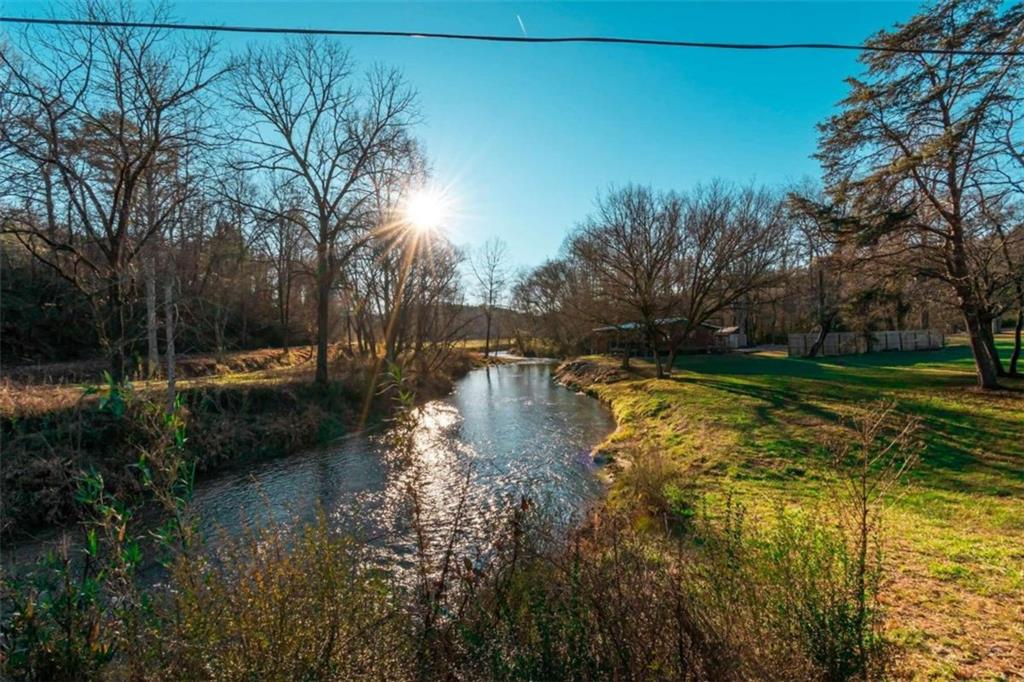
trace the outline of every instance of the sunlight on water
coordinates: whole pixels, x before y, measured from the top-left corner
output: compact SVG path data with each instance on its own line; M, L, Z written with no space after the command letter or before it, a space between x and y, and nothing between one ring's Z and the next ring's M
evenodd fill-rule
M614 427L610 415L596 401L553 384L548 363L526 363L475 370L458 382L454 394L416 409L413 462L407 462L389 449L387 437L380 433L352 436L326 448L271 461L253 471L225 476L201 484L194 503L207 532L222 530L233 536L252 523L263 524L269 517L278 521L312 520L320 507L334 527L368 540L381 564L404 564L416 546L410 522L409 484L418 479L424 522L437 542L444 542L457 518L461 522L460 550L485 552L493 530L524 495L548 510L558 522L568 522L601 492L589 453Z

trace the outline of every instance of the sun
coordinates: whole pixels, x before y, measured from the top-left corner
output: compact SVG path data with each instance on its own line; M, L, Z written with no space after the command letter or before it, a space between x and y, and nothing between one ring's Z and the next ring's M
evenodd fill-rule
M433 231L439 229L449 216L449 209L447 201L443 194L431 189L425 188L416 190L410 194L406 201L404 210L406 222L414 229L424 232Z

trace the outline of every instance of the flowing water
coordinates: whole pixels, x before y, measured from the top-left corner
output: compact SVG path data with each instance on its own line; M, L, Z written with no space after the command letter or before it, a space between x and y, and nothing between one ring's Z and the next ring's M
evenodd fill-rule
M415 411L413 466L395 453L386 432L353 435L327 447L266 462L254 470L225 475L199 484L193 503L207 532L225 531L232 536L271 517L279 521L312 520L322 511L329 525L364 538L378 552L383 563L401 562L416 547L410 527L409 478L417 475L425 523L437 538L446 537L457 520L461 529L459 543L485 550L490 531L525 496L563 523L578 517L602 489L589 453L614 427L610 414L596 400L561 387L551 379L552 363L537 361L475 369L457 383L452 395L425 404Z
M386 429L352 435L323 448L293 454L198 482L192 504L206 538L237 536L272 519L286 525L314 520L320 512L332 528L363 538L381 566L405 566L416 545L410 522L410 477L417 475L423 522L436 542L446 542L457 520L459 553L486 552L495 528L524 497L545 509L554 521L563 524L576 520L602 491L589 453L614 427L610 413L596 400L558 386L551 377L552 362L528 361L473 370L457 382L453 394L416 408L411 459L397 456ZM3 564L24 566L60 542L56 535L5 548ZM72 531L67 537L74 543L78 533Z

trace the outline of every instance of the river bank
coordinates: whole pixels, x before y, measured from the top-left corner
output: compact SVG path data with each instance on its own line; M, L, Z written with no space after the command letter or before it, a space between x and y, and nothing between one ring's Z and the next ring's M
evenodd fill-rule
M1024 668L1024 629L1021 624L1024 588L1024 440L1024 408L1020 380L1007 380L1007 390L985 395L974 389L968 349L955 341L942 351L805 360L770 354L682 357L670 378L656 380L651 362L635 361L631 370L622 370L615 359L591 356L564 363L556 373L560 381L608 404L619 426L598 450L619 473L609 492L609 505L630 512L640 524L687 499L714 514L737 502L768 517L775 505L811 510L832 500L828 442L851 437L850 422L882 398L893 403L898 414L919 419L920 460L887 506L884 540L887 579L881 598L888 615L886 635L906 653L907 668L930 676L1011 677ZM999 348L1008 353L1010 344L1003 338Z
M767 535L695 516L689 526L655 527L644 518L681 519L683 496L665 495L668 485L636 450L633 466L615 482L609 504L603 504L590 453L598 442L619 442L631 419L621 413L618 432L601 403L555 384L547 361L471 370L451 395L406 413L411 436L395 440L365 433L198 485L191 506L197 517L214 523L197 534L210 543L172 551L175 561L158 585L131 580L144 564L121 562L143 532L109 532L88 555L103 563L41 569L31 582L9 581L5 638L30 655L11 660L8 670L31 666L40 671L65 652L113 651L94 663L99 678L194 679L210 669L235 671L238 677L329 679L372 675L389 679L642 679L753 679L820 679L838 663L849 669L834 679L857 677L858 666L884 670L885 663L852 651L847 615L853 599L847 574L831 560L837 534L819 523L782 519L779 533ZM666 514L614 513L654 502L657 493L670 504ZM95 571L102 598L80 597L77 586L92 579ZM824 628L807 629L807 615L825 613ZM579 523L594 502L603 510ZM267 523L252 520L267 511Z
M5 539L14 539L77 520L78 512L74 497L80 472L91 471L101 476L111 492L129 501L144 496L135 467L142 454L167 432L160 426L165 390L161 381L137 382L123 397L123 406L111 405L109 391L85 384L5 383L0 390L0 433L4 445L2 534ZM285 353L244 353L245 358L229 358L218 365L226 372L199 362L189 378L178 382L180 412L185 421L185 453L200 480L228 468L244 468L256 462L324 444L363 427L366 393L375 365L371 359L339 358L332 368L332 384L323 388L312 384L309 364L300 349ZM421 402L450 393L454 382L476 367L502 360L486 359L475 353L456 350L429 371L410 372L409 381ZM371 398L366 421L372 423L386 417L393 405L388 396L376 391Z

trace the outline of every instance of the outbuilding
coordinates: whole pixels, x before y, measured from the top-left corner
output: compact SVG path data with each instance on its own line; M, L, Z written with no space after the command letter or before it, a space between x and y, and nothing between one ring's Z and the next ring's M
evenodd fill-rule
M724 350L734 350L747 347L747 335L737 326L728 326L717 329L714 333L717 344Z
M599 327L592 330L589 336L590 353L607 354L619 356L627 354L631 357L653 357L653 351L649 345L641 322L625 322L623 323ZM703 323L692 330L688 337L677 346L678 353L708 352L719 350L722 346L717 333L720 328L709 323ZM655 323L665 338L682 334L687 324L686 317L660 318ZM662 348L658 349L663 353L668 350L667 340Z

